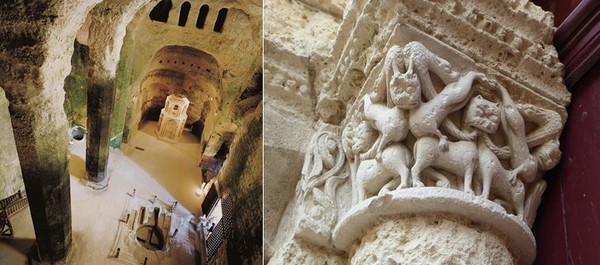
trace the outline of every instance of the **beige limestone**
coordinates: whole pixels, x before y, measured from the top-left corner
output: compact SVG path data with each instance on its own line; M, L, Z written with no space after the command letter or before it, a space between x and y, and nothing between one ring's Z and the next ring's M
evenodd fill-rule
M70 61L77 32L81 31L81 41L91 46L92 78L103 82L114 79L118 61L135 60L127 56L120 56L123 43L132 40L126 38L126 27L144 23L149 24L147 13L156 1L120 1L82 0L66 1L44 0L24 2L7 2L1 5L0 19L4 26L0 31L3 36L0 52L0 67L3 74L0 82L10 102L13 125L25 178L31 183L39 184L39 192L30 196L30 200L36 199L37 203L31 205L36 225L41 254L52 259L61 259L71 244L71 219L69 194L67 144L67 122L63 109L64 94L63 87L64 79L70 71ZM150 37L135 39L143 45L134 49L146 56L131 68L140 72L135 77L141 76L153 54L160 48L172 43L186 45L201 43L210 48L210 53L219 53L220 62L226 65L227 88L224 92L227 103L213 108L212 117L207 127L221 129L238 118L229 104L233 105L243 90L254 85L254 74L261 71L262 6L260 0L244 1L209 1L213 10L208 19L211 28L219 8L229 8L229 17L221 34L213 33L210 29L203 32L193 28L193 22L188 22L191 27L182 31L173 30L177 19L171 19L164 35L145 32L141 34ZM177 18L182 1L176 1L170 18ZM193 8L190 14L191 21L202 1L192 1ZM147 44L157 44L151 47L143 47ZM57 248L47 252L48 247ZM217 110L223 115L217 116Z
M347 264L345 256L343 254L329 250L323 247L314 246L309 243L307 243L300 239L295 239L285 244L276 255L271 258L269 264L304 264L327 265L325 264L334 265L338 265Z
M553 32L552 15L527 1L477 1L357 0L347 2L337 33L314 35L315 19L322 18L320 25L334 25L338 16L328 8L330 2L317 4L313 1L273 1L266 1L265 47L266 133L270 128L287 130L265 141L265 153L284 157L276 159L290 165L304 153L304 164L301 171L282 173L276 165L265 164L265 181L277 184L265 188L265 198L276 198L277 202L265 204L265 212L274 218L265 224L265 252L270 264L284 264L303 256L319 257L328 251L343 251L349 256L342 263L365 264L439 264L531 264L535 257L535 240L530 230L545 184L542 174L557 163L560 157L558 138L567 116L566 109L570 95L562 81L562 67L551 41ZM310 125L314 132L309 142L294 137L298 120ZM442 231L427 224L409 231L414 224L428 221L443 223ZM464 244L452 244L436 239L438 235L468 241ZM408 235L411 244L404 245L399 239ZM387 233L384 225L401 231ZM351 250L352 244L360 244L359 249Z
M458 220L441 216L420 216L416 217L403 217L385 221L370 229L362 239L360 243L353 251L352 257L349 264L360 264L495 264L502 265L515 264L509 250L502 239L486 229L476 227L465 220Z
M161 111L161 112L158 124L157 134L157 138L173 142L177 141L183 132L183 131L187 117L186 111L189 106L189 100L183 96L176 94L168 95L165 103L165 107Z
M24 192L24 186L17 152L14 140L14 137L11 123L11 119L8 107L9 103L4 95L4 91L0 86L0 135L3 135L0 139L1 144L0 153L0 199L3 199L12 195L20 190Z
M152 2L139 10L127 28L122 55L125 61L122 75L129 78L124 83L130 92L126 97L127 118L125 124L127 134L123 141L127 142L134 137L140 124L149 110L161 108L167 95L175 93L184 94L190 101L188 112L187 126L193 125L203 129L198 134L201 138L201 147L198 162L204 159L201 155L211 139L217 139L221 143L223 135L229 135L231 124L240 125L241 119L236 107L241 95L246 89L256 87L255 77L262 72L262 3L258 1L188 1L191 7L185 27L178 26L178 22L183 0L172 1L173 7L169 13L169 20L165 23L150 20L148 15L158 2ZM220 33L212 31L220 9L228 10L223 28ZM195 26L199 10L204 5L208 5L209 10L204 27L200 29Z
M284 0L274 1L264 1L265 13L265 71L264 75L265 93L265 125L265 138L264 146L265 158L264 188L265 200L265 228L264 233L265 241L264 248L266 260L289 238L289 234L281 233L276 237L280 221L285 212L294 211L285 207L294 196L296 183L300 179L304 153L314 131L313 126L316 116L314 110L318 88L327 80L327 71L321 71L329 60L329 54L342 13L330 12L330 7L345 5L340 1L311 1L310 6L294 0L289 4Z

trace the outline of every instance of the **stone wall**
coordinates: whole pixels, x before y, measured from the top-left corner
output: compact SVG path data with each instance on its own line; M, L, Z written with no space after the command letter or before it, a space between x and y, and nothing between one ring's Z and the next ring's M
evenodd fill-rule
M24 191L24 185L21 173L20 165L15 143L11 121L10 112L9 114L8 107L9 103L4 94L4 90L0 87L0 169L0 199L5 198L15 193L19 190Z
M173 8L169 11L169 20L165 23L150 20L148 15L155 6L155 1L141 9L128 27L123 49L121 53L122 62L119 66L118 75L118 89L124 96L125 103L117 98L117 107L124 106L127 110L124 125L124 141L127 142L136 132L141 110L138 106L139 102L143 97L141 92L143 80L150 69L153 56L162 48L170 45L187 46L192 47L212 56L218 64L222 72L214 74L222 76L219 105L212 109L210 115L204 122L203 142L207 142L212 133L222 130L222 126L240 118L235 115L235 104L245 88L254 85L253 76L262 71L262 4L256 1L232 2L225 3L218 1L188 1L191 5L188 21L185 27L178 26L178 20L183 1L173 1ZM219 9L228 8L226 20L221 33L212 31ZM205 4L209 5L209 12L206 18L205 26L201 29L195 26L199 9ZM202 106L196 106L191 105L190 109L202 109Z
M242 129L232 143L229 155L218 177L221 195L233 197L233 203L232 228L225 244L220 247L226 247L228 264L262 264L262 246L256 242L261 242L263 237L263 222L262 209L263 201L262 196L263 192L262 177L262 108L258 107L253 113L244 118Z
M264 247L267 261L280 246L285 236L281 235L279 239L275 238L282 217L294 195L296 184L300 177L305 149L314 131L313 126L317 116L314 109L320 87L327 81L331 68L329 51L333 45L333 41L342 16L344 1L295 1L275 0L265 2L265 118L265 140L264 144L265 156L265 212L265 234Z

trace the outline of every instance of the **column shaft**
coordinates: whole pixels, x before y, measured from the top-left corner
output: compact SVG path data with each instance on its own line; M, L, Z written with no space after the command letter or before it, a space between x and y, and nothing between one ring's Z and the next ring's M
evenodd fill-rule
M66 117L62 109L62 101L45 98L21 99L12 102L28 102L20 105L14 104L10 106L13 129L24 182L28 198L39 253L42 261L59 261L65 258L71 245L72 236L71 229L70 183L68 170L67 125Z
M86 167L89 183L100 188L104 188L108 185L107 172L107 166L110 144L110 126L111 114L114 108L115 86L115 80L98 80L90 78L87 89L88 98L87 113L87 131L86 162Z

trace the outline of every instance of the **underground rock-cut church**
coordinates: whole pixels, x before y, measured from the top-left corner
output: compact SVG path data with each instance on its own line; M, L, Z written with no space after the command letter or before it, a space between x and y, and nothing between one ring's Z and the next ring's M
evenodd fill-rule
M600 5L598 1L454 0L397 0L309 1L265 0L265 159L272 163L265 163L265 263L273 264L596 264L599 241L597 175L599 118L597 93L600 46L598 42Z
M600 228L600 162L600 93L600 0L69 0L0 0L0 264L146 264L462 264L585 265L598 263Z
M262 2L254 0L225 1L205 0L40 0L36 1L1 1L0 8L0 208L0 264L262 264Z

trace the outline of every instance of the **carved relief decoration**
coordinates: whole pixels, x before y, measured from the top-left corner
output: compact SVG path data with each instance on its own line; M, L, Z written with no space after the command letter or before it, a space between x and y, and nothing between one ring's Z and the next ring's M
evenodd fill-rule
M565 106L569 101L569 95L557 74L563 69L549 40L548 18L525 1L516 1L508 6L514 13L529 9L533 14L522 20L535 19L544 26L540 34L527 39L530 28L508 28L512 22L502 25L505 18L489 17L494 8L456 1L408 1L353 1L332 52L336 64L331 81L318 92L316 111L320 118L317 132L307 150L301 179L297 186L294 203L293 234L304 241L352 256L355 251L350 245L360 241L366 232L389 218L400 220L400 216L436 214L459 216L477 224L492 228L505 238L516 264L531 264L535 256L535 240L530 230L546 184L543 178L544 172L556 166L560 159L559 136L566 118ZM510 53L523 55L524 59L509 57L502 53L492 62L497 53L487 56L472 51L491 41L490 47L512 44ZM448 29L444 36L439 30L453 23L461 27L473 26L473 35L482 38L465 44L452 39L466 33ZM399 6L397 20L384 16L386 4ZM538 76L531 67L545 60L551 69ZM430 30L421 19L429 16L441 26ZM416 12L429 5L440 14ZM544 91L543 83L551 87ZM535 46L536 37L541 44Z

